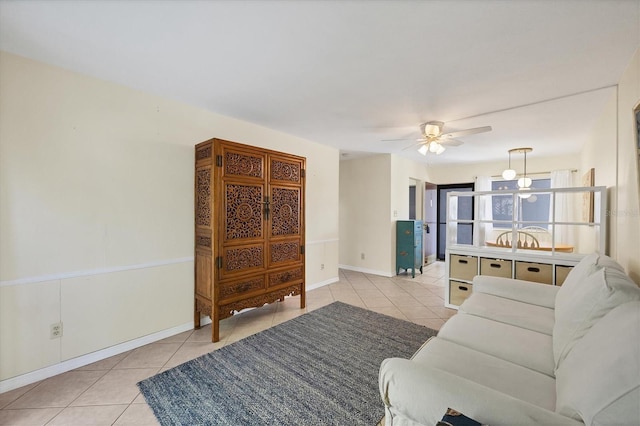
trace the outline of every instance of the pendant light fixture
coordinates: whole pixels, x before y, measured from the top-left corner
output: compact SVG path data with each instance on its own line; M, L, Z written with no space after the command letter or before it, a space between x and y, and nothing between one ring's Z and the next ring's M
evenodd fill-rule
M509 156L509 168L503 171L502 176L505 180L513 180L517 176L517 172L511 168L511 154L515 153L519 153L524 155L524 171L523 176L518 179L517 183L518 189L523 192L518 195L522 198L528 198L532 195L526 192L531 189L532 182L532 178L527 177L527 153L532 152L532 148L528 147L518 148L508 150Z
M532 179L527 177L527 153L532 151L532 148L519 148L518 151L524 154L524 172L523 177L519 178L517 184L520 189L525 188L530 188L532 183Z
M509 156L509 162L508 169L504 170L502 174L502 177L506 180L512 180L516 177L516 173L517 174L515 170L511 168L511 155L513 150L508 150Z

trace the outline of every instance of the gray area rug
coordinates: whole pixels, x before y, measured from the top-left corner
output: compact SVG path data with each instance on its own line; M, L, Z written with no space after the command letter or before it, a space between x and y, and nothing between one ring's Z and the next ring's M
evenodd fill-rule
M339 302L326 306L226 346L140 382L138 386L160 423L166 425L376 425L384 415L384 408L378 392L378 373L381 362L388 357L400 357L409 358L435 331L422 326Z

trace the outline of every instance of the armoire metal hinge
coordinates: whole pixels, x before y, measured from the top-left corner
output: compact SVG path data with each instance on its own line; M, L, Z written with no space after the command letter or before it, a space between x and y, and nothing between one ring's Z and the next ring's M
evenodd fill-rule
M218 167L222 167L222 155L216 155L216 166Z
M304 255L305 253L305 248L306 247L302 246L300 248L300 254Z
M306 171L305 169L301 169L301 176L303 179L306 175Z
M218 269L222 268L222 258L223 257L219 256L217 257L216 258L216 265Z

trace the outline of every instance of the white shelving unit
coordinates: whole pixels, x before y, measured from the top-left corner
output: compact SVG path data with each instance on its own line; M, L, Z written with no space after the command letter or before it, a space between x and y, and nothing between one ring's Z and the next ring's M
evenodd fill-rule
M606 187L576 187L570 188L536 189L525 192L514 190L474 192L450 192L447 197L447 245L446 254L447 290L445 294L445 306L455 308L472 292L472 278L476 275L503 276L554 285L561 285L569 271L584 255L594 252L604 253L606 240ZM461 203L473 206L473 219L461 219L458 214ZM525 204L536 202L537 218L526 217L533 208ZM548 210L548 219L543 211Z

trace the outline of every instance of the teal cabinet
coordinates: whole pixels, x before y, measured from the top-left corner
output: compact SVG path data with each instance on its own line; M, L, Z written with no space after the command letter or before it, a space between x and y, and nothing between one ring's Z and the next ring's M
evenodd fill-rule
M401 268L407 271L412 269L412 277L415 277L415 272L418 268L421 274L423 272L422 243L422 221L418 220L400 220L396 222L396 274L399 274Z

